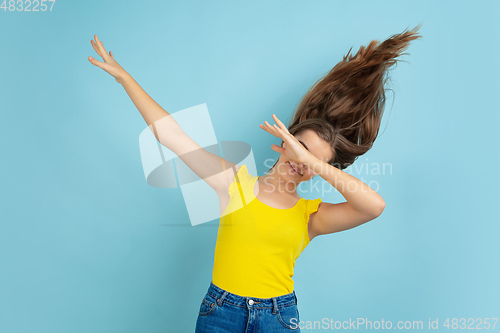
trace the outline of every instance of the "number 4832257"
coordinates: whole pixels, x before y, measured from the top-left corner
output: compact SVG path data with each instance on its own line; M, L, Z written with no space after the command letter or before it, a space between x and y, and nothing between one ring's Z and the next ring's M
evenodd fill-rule
M0 8L6 11L47 11L47 10L51 11L54 4L56 0L32 0L34 1L28 0L4 0L1 5ZM49 8L46 3L51 3Z
M450 322L450 318L447 318L443 326L449 329L494 329L499 318L476 318L476 320L473 318L452 318L451 323ZM468 325L466 324L468 321ZM489 322L492 321L492 323Z

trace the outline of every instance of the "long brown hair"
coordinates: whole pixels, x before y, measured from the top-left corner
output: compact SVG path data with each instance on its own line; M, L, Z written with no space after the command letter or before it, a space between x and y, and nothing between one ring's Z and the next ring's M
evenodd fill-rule
M288 130L293 135L307 129L312 129L324 140L330 143L333 153L333 157L328 163L340 169L345 169L370 149L378 135L385 104L385 84L388 79L388 69L401 60L396 58L409 53L401 53L408 48L410 41L423 37L416 33L423 24L420 24L412 30L393 35L381 43L377 40L372 40L367 47L361 46L355 55L350 55L352 47L339 63L313 85L305 95L293 115Z

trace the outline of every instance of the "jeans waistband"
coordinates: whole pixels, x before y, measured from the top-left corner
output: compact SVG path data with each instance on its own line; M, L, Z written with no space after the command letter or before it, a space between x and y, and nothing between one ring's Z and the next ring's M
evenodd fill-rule
M264 308L268 308L279 307L283 306L297 303L297 299L294 291L291 293L275 297L269 298L246 297L235 294L227 291L217 286L211 281L208 291L208 295L209 294L216 299L220 306L226 300L231 303L235 305L242 306L246 306L250 305L255 307Z

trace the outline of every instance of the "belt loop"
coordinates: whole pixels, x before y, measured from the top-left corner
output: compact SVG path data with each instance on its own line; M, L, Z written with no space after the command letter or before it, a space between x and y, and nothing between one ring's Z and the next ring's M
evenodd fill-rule
M297 304L297 298L295 292L294 290L295 304Z
M220 306L222 306L224 298L225 298L228 293L228 291L224 291L222 295L218 300L217 298L217 304Z
M276 314L276 313L278 309L277 301L275 297L272 298L273 302L273 309L272 314Z

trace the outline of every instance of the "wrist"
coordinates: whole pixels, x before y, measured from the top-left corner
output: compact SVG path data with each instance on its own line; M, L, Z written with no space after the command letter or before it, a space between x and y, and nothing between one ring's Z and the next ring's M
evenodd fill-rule
M123 85L123 84L128 82L132 80L133 80L132 76L127 72L124 70L121 74L117 75L116 80L119 84Z
M320 165L322 162L322 160L318 158L311 153L309 151L309 153L306 158L302 163L312 170L314 169L316 165Z
M322 176L323 175L329 174L331 169L331 165L328 163L320 159L316 158L315 157L315 162L310 164L312 165L309 167L312 171L318 175Z

